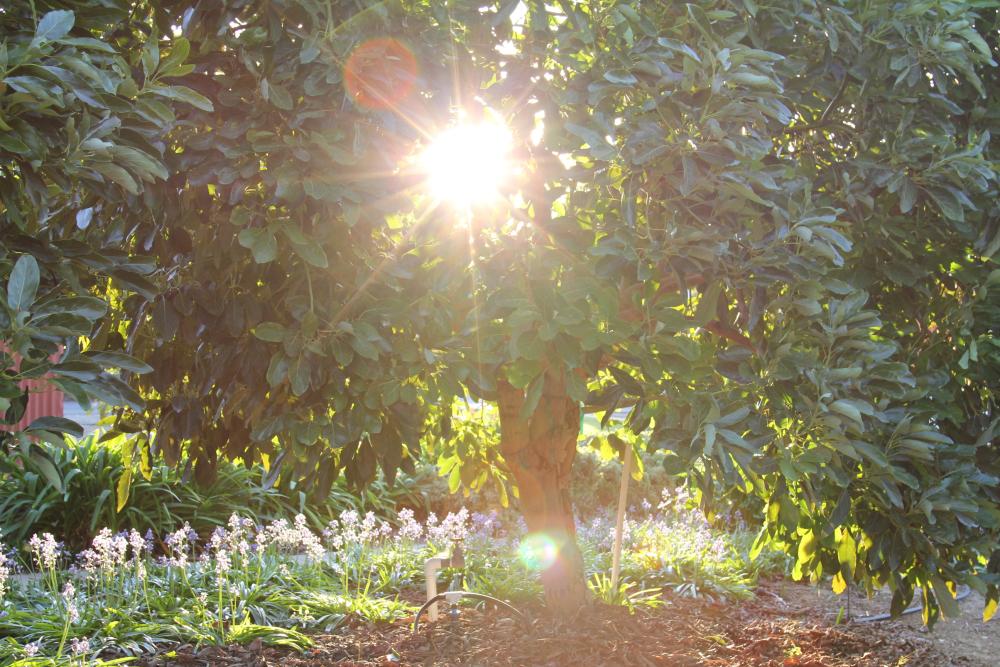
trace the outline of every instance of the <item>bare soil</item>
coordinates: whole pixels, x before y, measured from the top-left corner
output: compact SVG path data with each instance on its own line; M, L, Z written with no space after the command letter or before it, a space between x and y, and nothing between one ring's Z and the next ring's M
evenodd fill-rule
M963 617L939 622L932 633L925 630L917 613L895 621L834 624L847 597L805 585L781 581L763 583L754 599L742 604L720 604L683 598L669 599L658 609L630 614L624 608L592 605L573 618L552 622L535 609L525 609L525 620L517 620L500 611L465 609L455 618L444 615L441 621L412 631L412 619L383 625L353 624L336 634L315 636L315 647L303 653L252 645L197 650L180 646L172 656L150 656L141 662L148 667L177 665L318 667L324 665L363 667L399 665L453 667L504 666L557 667L576 665L598 666L823 667L990 667L1000 664L1000 622L981 623L982 599L972 595L962 603ZM889 607L887 593L868 600L854 593L851 606L854 616L882 613Z
M908 614L897 620L872 623L879 631L889 631L929 643L948 659L943 665L994 667L1000 664L1000 616L995 617L985 624L982 620L982 613L985 602L982 596L974 592L960 602L961 617L940 620L931 631L924 627L920 613ZM811 617L827 625L835 623L839 614L846 617L847 595L835 596L828 587L816 587L785 581L768 582L758 591L758 598L772 596L771 606L790 616ZM892 594L885 590L876 593L870 600L862 593L855 592L851 597L851 616L857 621L868 615L884 614L888 609ZM866 627L855 622L852 627Z

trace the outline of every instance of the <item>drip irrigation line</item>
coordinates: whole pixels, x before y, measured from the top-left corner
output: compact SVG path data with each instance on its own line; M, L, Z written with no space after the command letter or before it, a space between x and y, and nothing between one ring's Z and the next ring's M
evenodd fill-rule
M420 617L431 605L440 601L444 601L448 598L461 597L466 597L494 603L498 605L506 608L519 618L524 620L524 614L507 602L488 595L478 593L463 591L448 591L450 592L439 593L426 602L418 611L415 616L413 624L413 632L417 632Z
M884 613L884 614L856 617L849 620L858 623L863 623L874 622L893 619L891 613ZM958 595L955 597L955 601L959 602L967 598L971 593L971 589L966 586L960 586ZM923 611L923 604L919 604L915 606L910 607L900 613L900 616L911 614Z

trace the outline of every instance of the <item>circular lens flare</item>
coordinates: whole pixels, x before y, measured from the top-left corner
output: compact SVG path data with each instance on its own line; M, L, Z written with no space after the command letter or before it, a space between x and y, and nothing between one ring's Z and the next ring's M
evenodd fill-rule
M512 168L510 157L512 138L508 130L495 122L483 122L474 124L462 124L446 130L433 141L424 153L421 160L423 169L426 173L430 190L435 197L459 206L468 206L489 202L498 198L505 183L511 176Z
M350 96L360 106L371 109L391 109L405 100L413 91L418 71L416 59L411 50L398 40L391 38L377 38L363 42L353 50L344 67L344 82Z
M535 533L525 537L518 548L519 559L532 571L541 571L546 570L554 565L558 557L559 550L555 540L542 533Z

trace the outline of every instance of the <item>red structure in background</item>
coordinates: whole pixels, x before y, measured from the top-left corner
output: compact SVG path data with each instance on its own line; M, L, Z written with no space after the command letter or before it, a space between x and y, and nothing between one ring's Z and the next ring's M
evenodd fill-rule
M27 427L33 421L41 417L53 416L60 417L64 416L64 410L63 406L64 394L44 379L23 380L22 387L27 388L29 392L29 398L25 414L20 422L10 430L21 430Z
M21 387L28 390L29 396L27 407L24 416L16 425L10 426L0 424L0 430L23 430L34 420L43 417L51 416L60 417L64 416L64 394L43 377L38 379L30 379L21 381ZM59 356L58 352L51 357L52 362L58 362ZM20 359L15 356L15 365L19 367ZM0 343L0 349L8 349L4 343Z

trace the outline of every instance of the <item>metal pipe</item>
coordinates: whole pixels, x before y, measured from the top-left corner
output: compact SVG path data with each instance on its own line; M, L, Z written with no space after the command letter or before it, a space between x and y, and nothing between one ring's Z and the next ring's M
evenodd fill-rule
M424 569L425 578L426 606L430 605L428 609L428 616L431 622L437 621L439 616L437 604L430 601L437 597L437 572L443 568L464 566L464 555L461 546L457 546L451 556L443 552L427 560Z

